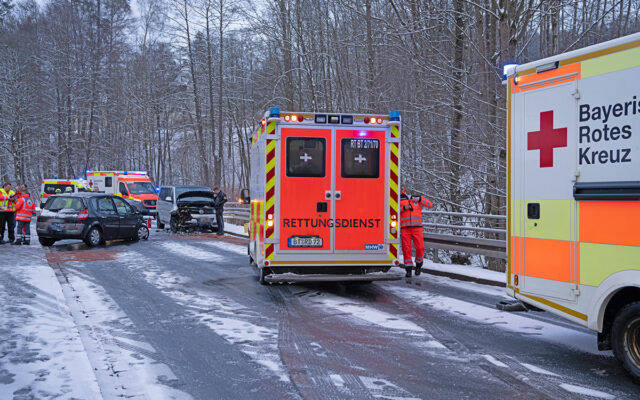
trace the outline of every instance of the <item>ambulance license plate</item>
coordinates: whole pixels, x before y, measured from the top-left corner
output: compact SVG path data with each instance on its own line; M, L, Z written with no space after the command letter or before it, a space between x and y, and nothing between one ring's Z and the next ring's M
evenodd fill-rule
M322 238L314 237L292 237L288 239L288 247L322 247Z

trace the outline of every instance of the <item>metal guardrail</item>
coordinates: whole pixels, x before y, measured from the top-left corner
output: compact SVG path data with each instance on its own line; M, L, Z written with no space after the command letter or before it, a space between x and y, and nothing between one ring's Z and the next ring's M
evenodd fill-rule
M424 240L428 248L461 252L482 255L495 258L506 259L506 216L485 214L448 212L442 211L427 211L423 213ZM231 223L248 223L250 219L250 211L248 205L233 203L227 206L224 213L224 219ZM486 227L489 222L492 227Z
M424 241L429 248L477 254L500 259L506 259L506 216L502 215L437 211L425 211L423 215Z

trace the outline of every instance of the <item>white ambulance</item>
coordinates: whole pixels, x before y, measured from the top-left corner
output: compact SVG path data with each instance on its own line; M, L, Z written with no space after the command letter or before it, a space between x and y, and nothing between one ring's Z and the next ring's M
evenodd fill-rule
M636 380L640 380L640 33L523 65L504 67L508 96L508 190L509 242L507 280L507 292L520 300L564 317L598 332L598 349L611 349Z
M249 253L252 261L260 269L260 282L353 281L396 280L401 276L389 270L398 264L399 234L398 226L399 180L400 117L398 112L391 112L388 116L328 113L280 112L280 108L270 108L252 139L250 185L251 205ZM249 192L243 190L243 199L247 199Z
M113 194L129 199L141 202L146 209L151 213L156 214L157 192L153 184L146 171L87 171L87 180L91 188L95 191Z

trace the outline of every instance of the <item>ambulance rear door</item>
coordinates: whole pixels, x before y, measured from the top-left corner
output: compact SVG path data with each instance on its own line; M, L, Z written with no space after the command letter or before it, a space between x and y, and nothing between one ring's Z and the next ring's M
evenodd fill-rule
M577 234L576 227L577 211L572 192L577 168L575 155L577 143L577 101L575 97L578 75L570 65L565 72L562 67L550 73L528 76L529 80L522 79L516 90L514 124L515 159L519 160L514 171L516 175L514 206L521 222L513 234L518 235L515 256L522 264L515 272L519 274L519 287L522 293L575 301L574 289L577 282Z
M279 239L278 252L332 253L332 156L332 129L328 127L319 127L307 126L295 127L284 124L279 127L280 141L276 146L280 146L279 168L280 174L277 190L276 213L279 219L276 223L276 234Z
M334 242L335 253L365 252L370 253L385 253L385 231L386 211L385 202L388 191L386 184L386 129L367 128L356 129L336 129L335 140L336 157L335 162L335 187L333 198L335 204L334 223L335 227Z

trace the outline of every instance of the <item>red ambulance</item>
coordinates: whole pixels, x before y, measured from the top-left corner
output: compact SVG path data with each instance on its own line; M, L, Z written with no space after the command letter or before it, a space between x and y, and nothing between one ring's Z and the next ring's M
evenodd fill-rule
M251 140L251 172L250 183L251 207L249 252L251 260L259 269L261 282L354 281L399 280L399 275L390 272L391 267L398 265L399 229L399 180L400 116L396 110L384 115L293 112L281 112L279 108L270 108ZM248 200L249 194L245 189L243 193L244 201Z

